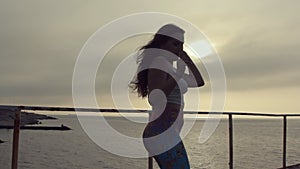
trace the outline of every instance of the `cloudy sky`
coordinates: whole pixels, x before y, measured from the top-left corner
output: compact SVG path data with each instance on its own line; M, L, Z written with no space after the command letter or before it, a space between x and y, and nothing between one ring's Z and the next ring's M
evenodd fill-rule
M48 1L44 0L8 1L2 0L0 4L0 20L1 24L0 33L0 70L1 74L0 83L0 104L20 105L73 106L72 97L72 79L75 63L81 49L90 36L102 26L120 17L139 12L161 12L171 14L185 19L196 26L207 36L221 58L225 70L227 85L227 94L225 105L225 111L285 112L295 113L300 111L299 99L300 101L300 69L298 65L300 61L300 26L299 19L300 1L296 0L283 1L279 0L243 0L217 1L205 0L183 1L121 1L102 1L54 0ZM96 89L97 99L102 107L112 107L113 103L110 97L110 90L109 85L111 77L111 73L126 54L125 50L135 50L150 37L144 36L127 40L131 45L126 46L125 41L111 50L106 58L106 63L99 66L96 82ZM210 103L209 85L200 90L202 110L208 110ZM145 100L138 100L131 96L137 107L143 107ZM203 73L205 80L210 81L204 69ZM192 99L193 95L188 93L186 97Z

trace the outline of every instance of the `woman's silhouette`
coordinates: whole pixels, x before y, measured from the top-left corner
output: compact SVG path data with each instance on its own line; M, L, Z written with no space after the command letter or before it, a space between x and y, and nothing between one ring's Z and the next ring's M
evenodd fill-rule
M161 169L186 169L190 168L187 154L182 141L179 135L183 124L183 110L184 104L183 95L187 90L188 87L199 87L204 85L203 79L200 73L194 63L183 49L184 37L184 30L173 24L167 24L160 28L151 41L140 49L140 53L137 60L139 65L136 77L131 84L134 90L136 90L139 96L143 98L147 96L149 102L152 107L152 110L149 116L149 121L143 133L143 139L145 147L149 153L149 155L154 157ZM172 67L174 62L176 62L176 68ZM187 68L188 73L185 73Z

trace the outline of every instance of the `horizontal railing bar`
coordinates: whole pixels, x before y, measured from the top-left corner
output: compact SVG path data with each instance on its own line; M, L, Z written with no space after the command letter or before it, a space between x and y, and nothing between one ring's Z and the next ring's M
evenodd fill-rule
M126 112L130 113L137 112L147 112L150 110L142 110L124 109L110 109L102 108L104 109L90 108L83 108L65 107L52 107L34 106L6 106L8 105L2 106L0 104L0 109L4 109L13 110L17 108L19 108L22 110L42 111L69 111L86 112Z
M18 108L22 110L42 111L68 111L87 112L113 112L140 113L144 113L149 112L152 110L138 109L114 109L104 108L100 109L96 108L84 108L64 107L55 107L35 106L20 106L4 105L0 105L0 109L17 110ZM300 116L300 114L281 114L261 113L257 113L237 112L211 112L191 111L184 111L185 113L189 114L193 114L212 115L226 115L233 114L231 115L251 116L271 116L275 117L290 116Z
M237 115L254 116L273 116L277 117L286 116L300 116L300 114L279 114L263 113L255 113L239 112L224 112L223 114L230 115L228 114ZM209 113L212 114L214 113Z

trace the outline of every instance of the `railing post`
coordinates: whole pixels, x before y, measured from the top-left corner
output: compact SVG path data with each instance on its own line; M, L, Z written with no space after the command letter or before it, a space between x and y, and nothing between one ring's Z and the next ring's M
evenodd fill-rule
M287 132L287 117L285 114L283 117L283 159L282 163L283 169L286 169L286 148Z
M12 163L11 168L13 169L17 169L18 167L18 158L19 142L19 138L20 126L21 110L19 107L15 112L14 127L13 135L13 139L12 156Z
M229 129L229 169L233 169L233 125L232 118L232 114L230 114L228 115Z
M148 169L153 169L153 157L148 157Z

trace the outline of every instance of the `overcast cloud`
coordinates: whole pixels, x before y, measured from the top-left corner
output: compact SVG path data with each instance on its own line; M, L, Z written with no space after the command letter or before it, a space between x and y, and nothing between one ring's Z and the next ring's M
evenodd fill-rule
M226 110L261 111L276 111L273 106L281 110L285 110L289 112L299 112L300 108L296 103L300 96L299 88L300 84L299 54L300 34L299 14L300 2L296 0L282 1L278 0L232 1L186 1L182 2L162 1L127 1L120 5L116 5L121 1L43 1L39 0L19 1L0 1L0 20L1 24L0 33L0 70L1 74L0 85L0 104L59 105L72 105L72 76L75 63L79 52L86 41L97 29L111 21L120 17L137 12L165 12L181 17L192 23L205 33L217 50L224 65L228 86L228 90L226 106ZM111 54L108 62L100 68L101 74L97 75L96 84L100 85L97 89L99 100L106 98L110 92L109 86L110 74L113 70L113 65L117 65L121 58L127 55L128 49L134 50L142 44L136 46L133 41L130 47L126 46ZM241 97L245 91L251 91L251 95L246 98ZM283 101L274 99L279 96L286 101L285 105L277 105ZM200 90L204 93L209 91L209 86ZM273 100L262 106L263 100L269 100ZM249 103L253 103L253 108L249 109ZM262 96L262 92L269 93ZM255 102L258 98L261 102Z

